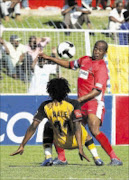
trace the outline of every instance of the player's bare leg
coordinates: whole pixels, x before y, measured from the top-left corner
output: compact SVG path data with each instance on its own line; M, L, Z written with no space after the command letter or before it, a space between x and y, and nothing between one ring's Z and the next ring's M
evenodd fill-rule
M88 134L86 143L85 144L85 145L92 155L94 161L97 166L101 166L105 164L104 163L100 158L98 154L97 150L92 137ZM85 127L87 123L87 118L89 117L85 117L83 114L83 120L82 125Z
M99 130L101 121L100 120L96 115L92 114L88 114L88 122L89 128L91 132L93 135L101 145L102 147L109 156L111 160L110 166L111 165L121 165L123 164L120 160L116 155L113 149L112 150L112 146L111 146L109 141L105 134Z

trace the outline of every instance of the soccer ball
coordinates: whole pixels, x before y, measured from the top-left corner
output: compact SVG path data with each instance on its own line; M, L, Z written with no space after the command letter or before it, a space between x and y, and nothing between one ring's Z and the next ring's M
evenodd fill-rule
M63 42L59 44L57 48L57 52L59 56L59 57L64 58L66 59L71 58L75 55L75 48L74 44L71 44L73 43L66 41L68 42Z

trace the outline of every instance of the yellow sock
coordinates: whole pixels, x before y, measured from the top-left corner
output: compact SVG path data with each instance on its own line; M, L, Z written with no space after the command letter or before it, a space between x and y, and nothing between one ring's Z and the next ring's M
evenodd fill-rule
M94 159L99 159L99 158L96 147L93 141L93 139L91 139L85 143L85 145L91 153Z

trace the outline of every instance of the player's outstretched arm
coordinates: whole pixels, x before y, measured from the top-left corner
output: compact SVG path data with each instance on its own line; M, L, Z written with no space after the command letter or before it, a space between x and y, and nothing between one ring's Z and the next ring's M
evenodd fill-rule
M32 124L31 124L27 130L27 131L22 142L16 152L15 152L9 155L12 156L19 154L22 155L24 151L24 147L25 145L35 132L37 127L39 124L39 122L34 120Z
M69 68L69 61L64 60L54 57L49 56L43 53L40 53L39 56L45 58L43 59L49 60L56 63L57 64L63 67L68 68Z
M83 150L82 141L82 133L81 126L80 122L76 121L78 122L74 122L75 132L75 136L78 144L79 150L79 155L81 160L83 160L83 158L87 160L89 162L90 162L89 158L86 156Z

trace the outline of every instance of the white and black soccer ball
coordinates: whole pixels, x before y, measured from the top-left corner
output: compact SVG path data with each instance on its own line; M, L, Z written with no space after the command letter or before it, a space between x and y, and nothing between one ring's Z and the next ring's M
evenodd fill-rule
M75 54L76 49L75 48L74 44L68 41L67 42L63 42L59 44L57 48L57 52L59 56L59 57L67 59L72 58Z

